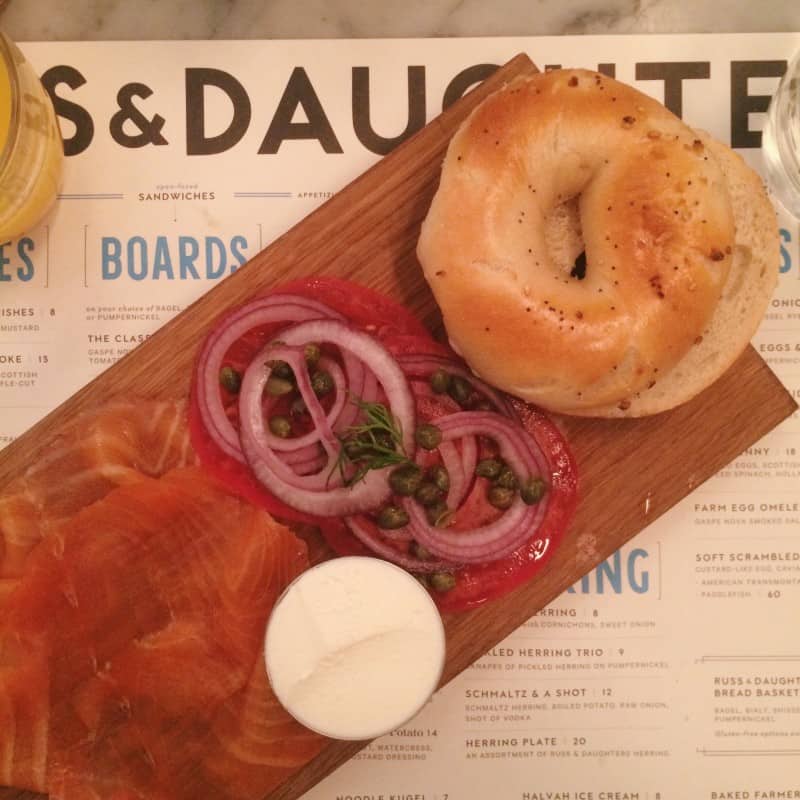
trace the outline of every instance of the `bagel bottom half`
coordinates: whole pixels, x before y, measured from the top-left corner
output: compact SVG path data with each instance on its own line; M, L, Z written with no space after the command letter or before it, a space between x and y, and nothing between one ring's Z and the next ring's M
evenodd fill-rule
M638 417L659 413L687 402L713 383L726 372L747 347L759 327L777 284L780 255L776 213L768 198L761 179L737 153L698 130L698 135L723 171L732 203L735 226L735 242L732 263L721 297L705 329L694 345L669 372L661 376L653 386L617 403L570 412L576 415L600 417Z

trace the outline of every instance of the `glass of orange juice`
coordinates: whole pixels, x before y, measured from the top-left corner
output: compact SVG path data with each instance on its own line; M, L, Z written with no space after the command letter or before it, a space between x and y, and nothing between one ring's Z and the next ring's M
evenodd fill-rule
M0 32L0 240L8 240L28 231L42 219L55 201L60 185L64 158L62 141L51 100L31 66L20 51L8 37Z

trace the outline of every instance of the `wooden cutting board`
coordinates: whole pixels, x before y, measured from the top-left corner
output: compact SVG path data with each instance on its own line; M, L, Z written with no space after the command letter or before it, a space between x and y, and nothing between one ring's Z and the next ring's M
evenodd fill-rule
M0 453L0 489L39 457L62 424L118 395L133 394L168 397L186 396L197 346L219 312L246 301L253 293L302 275L330 274L358 281L393 296L419 314L433 331L441 331L441 321L414 254L419 228L438 183L440 165L451 135L478 102L512 77L537 71L527 56L519 55L423 129L138 347ZM753 349L748 348L725 376L690 403L665 414L640 420L557 419L572 445L579 466L581 497L576 517L555 555L537 579L509 595L474 612L447 618L448 654L443 683L452 679L584 575L796 410L796 403ZM336 742L269 796L269 800L295 799L358 751L364 744ZM0 800L22 800L35 794L0 789Z

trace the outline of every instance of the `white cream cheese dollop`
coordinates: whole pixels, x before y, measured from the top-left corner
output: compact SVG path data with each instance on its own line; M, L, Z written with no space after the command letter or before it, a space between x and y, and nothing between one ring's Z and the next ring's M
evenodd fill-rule
M326 736L341 739L370 739L391 731L408 721L423 707L438 686L444 664L445 638L441 617L426 590L409 573L385 561L367 557L347 557L329 560L304 572L288 588L275 607L268 623L265 641L265 654L268 677L279 701L301 724Z

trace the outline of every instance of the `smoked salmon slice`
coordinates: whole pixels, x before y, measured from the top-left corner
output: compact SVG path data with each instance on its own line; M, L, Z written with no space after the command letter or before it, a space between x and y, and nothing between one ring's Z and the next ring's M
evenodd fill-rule
M297 724L281 707L270 687L263 660L259 659L246 686L223 707L215 719L213 730L214 744L204 762L205 780L207 786L213 788L210 796L234 800L260 800L319 753L323 740L320 736Z
M6 668L0 651L0 782L47 791L57 800L111 798L257 800L321 750L325 740L300 726L276 703L263 668L263 637L270 610L288 583L308 566L306 544L264 512L231 495L197 467L173 469L159 479L144 477L113 489L57 527L30 553L23 578L8 600L0 627L0 649L6 641ZM14 764L25 763L27 784L14 779Z
M8 630L0 630L0 784L4 784L44 792L47 786L46 766L50 710L48 687L49 675L47 660L39 642L28 640Z
M33 549L46 537L77 512L102 498L114 487L136 481L147 475L156 477L173 468L193 464L196 460L190 444L185 401L113 400L98 412L82 415L56 438L44 457L6 487L0 495L0 620L5 616L5 606L24 574L26 561ZM40 649L24 643L14 631L0 633L0 731L16 731L0 739L0 782L42 791L46 790L45 760L48 724L47 664Z
M42 459L4 489L0 495L0 608L24 572L26 559L33 548L59 524L106 495L112 488L139 480L143 476L158 477L171 469L196 463L190 443L185 401L158 401L133 399L110 402L100 412L81 416L58 436Z

